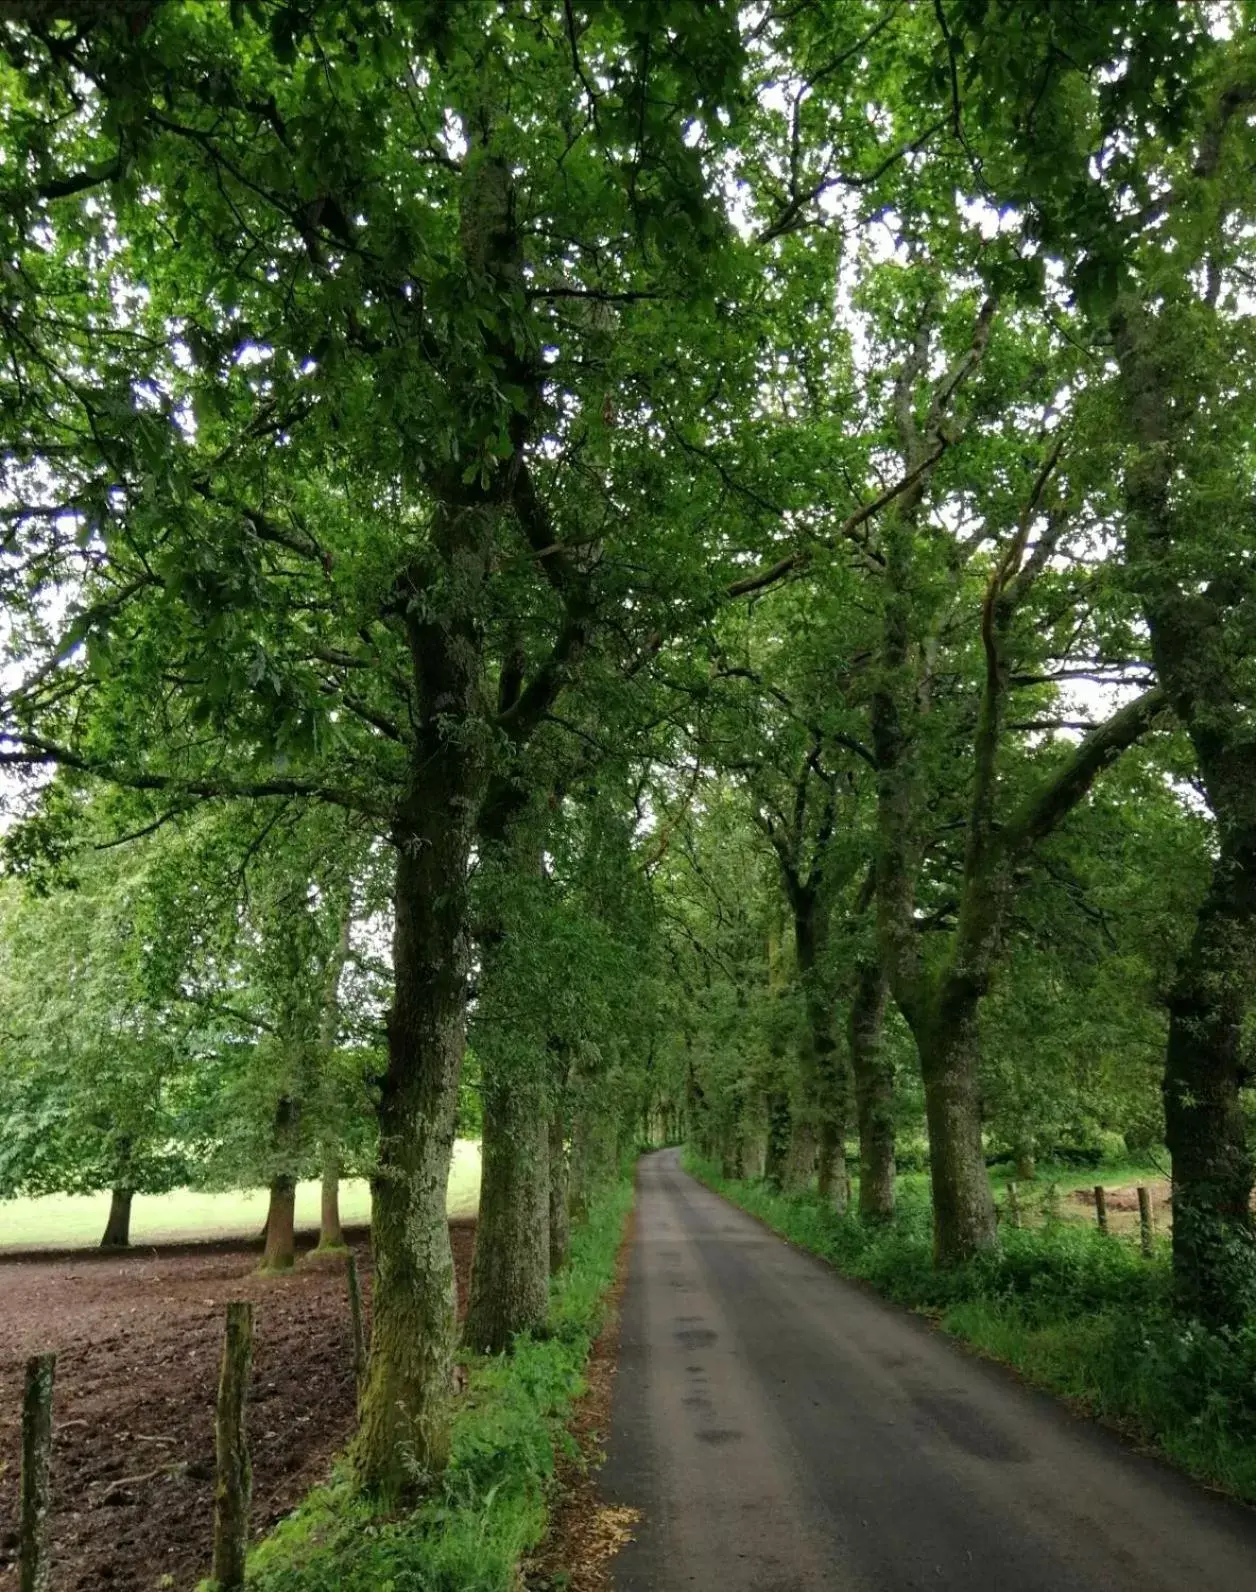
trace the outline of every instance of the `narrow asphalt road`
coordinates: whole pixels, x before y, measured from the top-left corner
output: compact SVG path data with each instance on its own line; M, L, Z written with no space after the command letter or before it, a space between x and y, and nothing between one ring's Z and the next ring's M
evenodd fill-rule
M679 1169L675 1150L642 1161L635 1236L622 1318L621 1355L603 1490L609 1501L643 1511L636 1538L616 1563L617 1592L1016 1592L1256 1592L1256 1513L1216 1498L963 1351L909 1315L872 1298L703 1188Z

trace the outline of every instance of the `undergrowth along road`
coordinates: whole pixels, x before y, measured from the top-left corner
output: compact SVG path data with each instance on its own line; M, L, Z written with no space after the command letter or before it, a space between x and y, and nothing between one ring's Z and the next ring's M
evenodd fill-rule
M573 1233L569 1263L553 1282L546 1334L517 1338L511 1354L471 1362L468 1387L454 1422L450 1466L424 1502L408 1513L382 1512L341 1470L329 1485L315 1490L250 1557L247 1580L250 1592L378 1592L389 1587L438 1592L515 1592L522 1561L543 1537L556 1448L565 1441L564 1424L583 1389L584 1367L601 1326L615 1275L617 1253L633 1199L633 1185L625 1176L600 1195Z
M729 1180L714 1165L686 1152L683 1165L706 1185L789 1240L893 1301L931 1316L943 1330L1018 1371L1028 1380L1155 1449L1196 1478L1249 1501L1256 1501L1256 1322L1219 1332L1172 1314L1167 1246L1159 1245L1154 1259L1144 1260L1130 1237L1101 1235L1088 1223L1053 1221L1034 1229L1002 1229L1000 1249L959 1268L935 1268L927 1191L901 1187L897 1213L890 1224L866 1225L855 1213L841 1213L812 1193L786 1197L763 1181Z
M771 1586L798 1592L968 1592L993 1586L1038 1592L1228 1592L1250 1585L1256 1557L1256 1514L1209 1494L1011 1378L774 1235L681 1170L674 1150L642 1161L635 1237L622 1315L620 1368L603 1490L612 1502L641 1508L645 1518L617 1564L616 1592L760 1592Z

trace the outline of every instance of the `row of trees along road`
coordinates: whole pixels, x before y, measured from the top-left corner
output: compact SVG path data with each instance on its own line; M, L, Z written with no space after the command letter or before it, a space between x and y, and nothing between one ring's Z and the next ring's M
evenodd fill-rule
M1251 211L1256 68L1247 3L844 0L843 4L368 5L347 0L246 0L228 5L22 1L4 7L0 415L7 675L1 756L21 780L8 852L52 897L5 896L12 1012L52 1010L41 945L82 973L58 1067L37 1021L12 1020L20 1108L53 1106L81 1157L85 1101L126 1075L97 1147L120 1191L184 1177L178 1157L236 1155L272 1184L271 1241L287 1244L292 1180L311 1160L372 1168L376 1324L353 1458L363 1483L400 1494L447 1453L454 1322L444 1199L470 1017L483 1119L484 1182L467 1340L493 1350L540 1321L570 1212L638 1117L664 1121L845 1199L847 1140L857 1134L863 1216L892 1209L896 1125L919 1104L927 1121L938 1264L958 1262L998 1242L984 1156L993 1136L1026 1159L1096 1112L1147 1140L1165 1131L1174 1162L1174 1260L1184 1308L1224 1322L1246 1310L1253 1274L1244 1033L1253 957Z

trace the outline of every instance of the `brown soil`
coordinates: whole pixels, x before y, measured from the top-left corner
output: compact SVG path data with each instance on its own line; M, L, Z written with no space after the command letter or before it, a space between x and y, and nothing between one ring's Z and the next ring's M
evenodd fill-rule
M256 1304L254 1360L248 1423L254 1481L251 1529L261 1536L328 1474L330 1461L348 1439L355 1414L345 1267L332 1259L303 1264L285 1277L257 1275L258 1245L222 1243L139 1249L124 1257L79 1254L5 1260L0 1269L0 1592L14 1590L23 1365L29 1354L56 1350L51 1592L184 1592L208 1573L213 1514L213 1416L225 1302L233 1298L251 1298ZM465 1303L475 1222L451 1224L461 1302ZM348 1235L358 1257L368 1313L370 1264L366 1233Z
M1115 1232L1136 1232L1140 1226L1137 1185L1105 1186L1105 1198L1109 1229ZM1172 1226L1171 1211L1172 1194L1170 1181L1166 1179L1153 1179L1146 1184L1151 1196L1154 1222L1158 1231L1170 1231ZM1074 1205L1084 1207L1094 1221L1095 1200L1092 1186L1073 1191L1069 1198Z
M635 1216L630 1214L618 1257L615 1282L609 1298L606 1324L592 1348L585 1373L587 1390L578 1402L568 1430L575 1443L575 1454L560 1455L557 1461L546 1537L525 1569L525 1592L612 1592L614 1557L631 1537L638 1511L607 1506L600 1496L597 1474L605 1458L605 1443L610 1430L613 1392L619 1352L619 1308L626 1282Z

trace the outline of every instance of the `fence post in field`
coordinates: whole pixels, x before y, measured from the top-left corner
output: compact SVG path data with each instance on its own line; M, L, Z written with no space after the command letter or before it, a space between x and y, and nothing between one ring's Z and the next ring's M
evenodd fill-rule
M1098 1229L1103 1235L1109 1232L1106 1199L1106 1191L1103 1185L1096 1185L1094 1189L1095 1206Z
M1059 1218L1059 1192L1057 1183L1053 1180L1047 1189L1045 1210L1047 1223L1055 1223Z
M216 1472L213 1553L213 1580L218 1592L236 1592L244 1586L244 1570L251 1491L251 1468L246 1438L244 1419L252 1356L253 1304L247 1301L233 1301L227 1305L225 1334L215 1422Z
M1142 1253L1145 1258L1152 1258L1154 1231L1152 1203L1149 1188L1140 1185L1137 1190L1139 1209Z
M353 1360L356 1382L360 1389L365 1373L367 1356L364 1329L360 1283L355 1254L350 1248L346 1261L347 1280L351 1321Z
M32 1357L26 1363L22 1418L19 1538L19 1592L47 1592L50 1583L46 1531L50 1497L50 1467L52 1447L52 1402L56 1356L52 1352Z
M1017 1229L1021 1228L1021 1215L1018 1196L1018 1189L1015 1181L1009 1181L1007 1185L1007 1205L1009 1221L1012 1228Z

